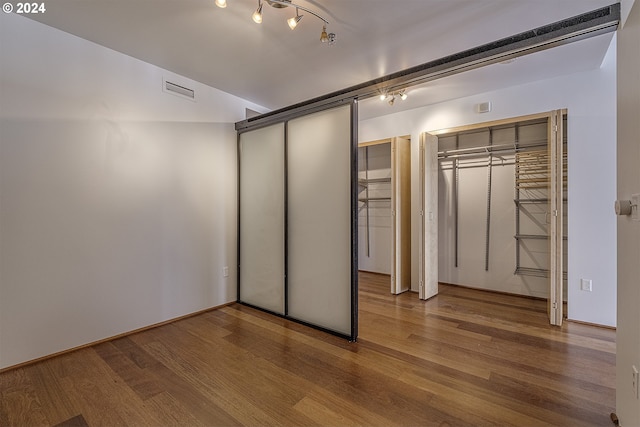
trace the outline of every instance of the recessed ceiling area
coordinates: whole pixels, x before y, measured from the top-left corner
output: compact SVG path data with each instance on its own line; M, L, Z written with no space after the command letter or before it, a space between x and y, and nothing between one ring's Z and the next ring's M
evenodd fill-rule
M318 42L323 22L312 18L303 19L295 30L289 29L285 20L295 15L295 8L265 9L263 23L259 25L250 19L258 3L252 0L229 0L225 9L217 8L212 0L177 1L173 0L57 0L48 2L46 14L28 16L46 24L246 99L269 109L278 109L518 33L611 4L613 0L533 0L521 1L485 0L406 0L384 1L358 0L301 0L296 3L322 14L330 22L326 30L337 34L337 42L332 46ZM380 110L380 100L368 100L361 106L361 118L388 113L390 108L400 110L506 86L599 67L612 36L605 35L523 57L508 65L494 65L445 78L411 89L408 100Z

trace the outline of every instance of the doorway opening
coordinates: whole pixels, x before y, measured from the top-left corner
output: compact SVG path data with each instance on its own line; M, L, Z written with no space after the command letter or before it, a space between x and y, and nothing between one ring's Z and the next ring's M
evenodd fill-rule
M361 143L358 148L358 269L363 272L374 273L389 277L380 279L388 282L391 294L398 294L411 289L411 217L410 148L410 138L405 136Z
M426 285L420 297L426 299L437 294L439 282L499 292L548 299L550 324L561 325L563 317L563 304L566 300L567 180L566 111L558 111L432 132L423 135L421 170L426 218L423 222L423 246L425 255L420 271Z

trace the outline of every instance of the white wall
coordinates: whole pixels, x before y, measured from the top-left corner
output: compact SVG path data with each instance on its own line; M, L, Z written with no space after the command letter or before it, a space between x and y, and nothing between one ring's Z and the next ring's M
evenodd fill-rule
M0 14L0 254L0 369L16 364L228 302L236 299L236 134L232 123L244 118L245 108L264 111L261 107L100 46L17 15ZM196 102L162 92L163 75L196 90ZM223 278L223 266L229 266L230 277Z
M611 206L615 196L615 41L601 68L594 70L513 87L362 121L359 130L360 142L410 134L412 143L412 201L420 200L418 180L418 150L419 134L423 132L519 116L568 107L569 194L568 215L568 315L570 319L612 326L616 324L616 249L615 220L611 214ZM417 290L418 245L417 235L413 232L412 245L412 289ZM492 112L475 114L474 105L486 101L492 101ZM593 279L593 292L579 291L580 278ZM412 229L418 229L419 218L417 204L412 204ZM500 291L505 290L500 283L491 283L486 288Z
M639 284L640 270L640 223L626 216L618 218L618 317L616 361L617 367L616 410L621 426L627 427L640 425L640 401L633 391L632 384L632 366L640 367L640 288ZM636 1L623 28L618 33L618 117L618 199L629 200L632 194L640 193L640 112L640 4Z
M454 215L451 189L453 185L453 170L445 170L440 173L439 198L439 229L438 233L439 257L438 278L440 282L463 285L478 288L493 289L511 293L547 298L549 279L513 274L516 266L515 213L514 192L514 176L513 155L503 167L497 161L492 168L492 183L489 250L489 269L485 272L487 197L487 166L459 170L458 197L458 267L455 267ZM543 240L524 240L521 245L521 267L548 268L548 242ZM545 218L544 214L530 214L534 210L546 209L546 206L528 205L521 209L521 234L544 234L547 230L531 226L532 222L530 216L537 220Z

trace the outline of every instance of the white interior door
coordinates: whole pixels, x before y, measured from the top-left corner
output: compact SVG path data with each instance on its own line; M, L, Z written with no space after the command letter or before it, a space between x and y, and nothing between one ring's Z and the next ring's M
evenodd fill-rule
M563 115L561 110L556 110L551 113L549 124L549 135L548 139L549 149L550 174L549 190L550 206L549 243L550 261L548 311L550 323L558 326L562 325L563 317L563 273L564 267L563 256L564 250L563 231L563 205L563 168Z
M419 252L419 299L428 299L438 294L438 161L437 157L438 147L438 137L428 133L422 133L420 140L420 181L421 207L420 212L421 220L419 233L420 237Z
M348 183L352 182L352 142L351 106L347 105L297 118L288 122L288 161L288 208L288 316L333 331L348 335L352 335L352 302L354 297L352 286L352 189Z
M239 278L240 284L239 301L281 314L285 314L284 286L285 274L285 221L284 217L285 195L284 191L285 175L284 124L280 123L265 128L240 134L239 147L240 169L240 216L239 220L240 236Z
M391 139L391 167L392 171L391 188L391 213L392 233L391 240L392 244L391 259L391 294L398 294L409 290L411 286L410 280L411 260L410 229L411 198L410 183L410 138L396 137Z
M616 380L616 412L622 426L640 426L640 402L637 391L633 387L633 367L640 370L640 289L638 285L640 276L640 166L640 92L640 2L636 1L631 7L628 18L622 29L618 31L617 48L618 68L617 81L617 198L621 201L632 201L633 206L631 214L618 217L617 226L617 285Z

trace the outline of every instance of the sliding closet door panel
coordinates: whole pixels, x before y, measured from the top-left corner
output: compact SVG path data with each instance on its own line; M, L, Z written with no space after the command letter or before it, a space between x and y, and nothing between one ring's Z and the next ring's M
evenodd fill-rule
M239 258L240 268L240 301L281 314L285 313L284 303L285 251L284 243L285 229L284 213L285 207L285 174L284 123L241 134L239 151L240 159L240 250Z
M313 114L290 121L288 127L288 221L289 228L288 249L288 314L293 318L343 334L351 334L351 274L352 260L351 247L352 241L351 218L351 113L349 105Z

